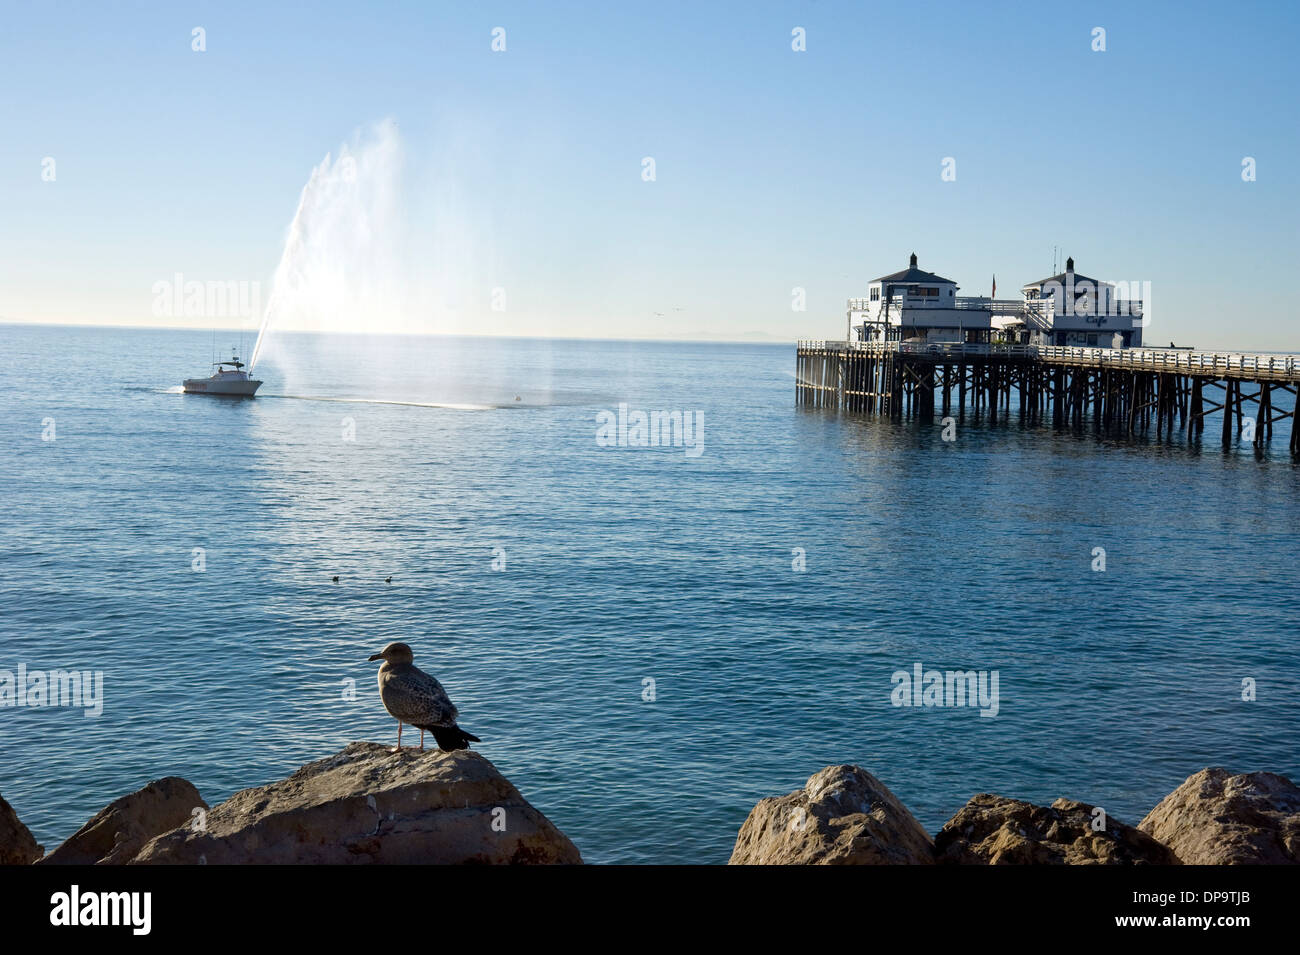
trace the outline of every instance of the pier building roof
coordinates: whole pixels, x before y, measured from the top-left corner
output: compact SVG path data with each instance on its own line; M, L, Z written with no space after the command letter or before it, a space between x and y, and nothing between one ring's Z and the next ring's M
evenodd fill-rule
M1073 258L1068 258L1065 272L1034 282L1028 283L1021 289L1038 288L1053 283L1064 286L1071 279L1076 284L1089 283L1096 287L1109 284L1074 271L1073 266L1074 262Z
M873 280L873 283L894 282L928 284L940 284L957 285L954 281L944 278L932 273L917 268L917 254L911 253L909 268Z

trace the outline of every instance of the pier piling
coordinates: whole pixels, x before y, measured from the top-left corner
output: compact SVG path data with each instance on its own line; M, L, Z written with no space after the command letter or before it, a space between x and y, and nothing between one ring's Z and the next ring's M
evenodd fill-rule
M989 423L996 424L1000 413L1009 418L1014 404L1021 419L1037 423L1050 412L1053 428L1081 430L1090 416L1095 432L1150 433L1165 441L1181 434L1194 441L1204 433L1206 416L1221 411L1221 441L1226 448L1243 435L1245 418L1253 411L1254 445L1260 449L1273 439L1273 423L1290 417L1289 450L1300 456L1300 435L1296 428L1296 401L1300 391L1300 356L970 343L864 342L800 341L796 353L796 405L933 421L937 399L943 416L987 413ZM1212 399L1206 387L1222 390L1222 404ZM1274 403L1279 392L1291 397L1285 404Z

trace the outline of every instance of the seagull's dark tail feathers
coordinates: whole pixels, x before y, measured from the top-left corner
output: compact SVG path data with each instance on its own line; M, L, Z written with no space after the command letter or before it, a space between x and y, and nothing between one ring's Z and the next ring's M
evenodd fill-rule
M479 738L466 732L457 725L449 727L429 727L440 750L448 752L456 750L469 748L469 742L482 742Z

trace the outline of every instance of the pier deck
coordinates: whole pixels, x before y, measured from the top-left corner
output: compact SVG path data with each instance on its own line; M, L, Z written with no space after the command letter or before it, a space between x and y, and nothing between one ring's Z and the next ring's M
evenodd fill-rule
M1185 433L1190 439L1204 432L1206 416L1222 411L1221 433L1225 446L1232 438L1232 429L1261 446L1272 438L1273 424L1291 417L1290 450L1300 454L1300 433L1295 426L1296 395L1300 389L1300 355L1194 351L1182 349L1130 349L954 343L799 341L797 349L796 402L800 405L897 416L907 413L932 419L937 400L945 416L953 411L987 413L991 421L1012 410L1012 393L1017 394L1019 415L1036 421L1050 414L1054 424L1082 427L1088 419L1098 429L1145 432L1154 424L1157 434ZM1274 404L1279 392L1292 396L1281 406ZM1253 402L1253 417L1243 410Z

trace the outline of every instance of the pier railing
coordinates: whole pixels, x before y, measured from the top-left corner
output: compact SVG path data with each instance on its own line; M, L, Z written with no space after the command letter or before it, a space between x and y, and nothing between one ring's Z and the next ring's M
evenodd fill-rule
M1011 299L995 299L978 296L961 296L951 299L897 294L883 302L864 298L851 298L846 300L846 310L851 313L866 312L881 304L891 309L925 309L929 308L988 311L994 314L1022 316L1050 321L1055 317L1142 317L1144 308L1143 300L1110 300L1105 304L1077 305L1071 309L1058 308L1052 298L1033 300Z
M1037 346L1038 355L1048 361L1067 361L1073 364L1089 364L1108 367L1115 366L1148 371L1166 371L1187 374L1217 375L1232 372L1260 379L1295 380L1300 377L1300 356L1292 354L1195 352L1190 350L1138 349L1113 349L1059 346Z
M1019 315L1027 311L1025 303L1021 300L1001 300L982 297L957 297L951 307L960 310L981 310L1002 315Z
M1182 349L1103 348L1014 344L942 342L885 342L799 341L800 350L825 351L859 351L878 354L891 353L928 356L937 360L975 357L1033 359L1054 363L1151 372L1164 372L1219 377L1246 377L1256 380L1300 382L1300 355L1283 353L1200 352Z

